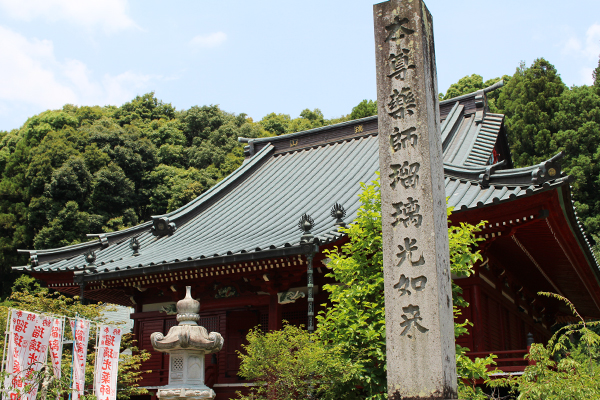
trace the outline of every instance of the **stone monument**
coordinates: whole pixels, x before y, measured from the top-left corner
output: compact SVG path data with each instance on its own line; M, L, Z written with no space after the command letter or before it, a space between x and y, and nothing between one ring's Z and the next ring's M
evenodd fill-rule
M224 342L221 334L214 332L208 333L205 328L197 324L200 318L198 314L200 307L200 303L191 297L191 287L187 285L185 298L177 303L177 318L178 325L171 327L166 337L160 332L153 333L150 338L152 345L156 351L170 353L169 376L168 385L157 390L157 397L161 399L211 399L215 398L215 392L204 384L205 362L205 355L217 352L221 350Z
M374 5L381 186L386 320L388 394L389 399L456 399L457 383L452 307L451 283L441 136L439 124L439 109L432 18L422 0L392 0Z

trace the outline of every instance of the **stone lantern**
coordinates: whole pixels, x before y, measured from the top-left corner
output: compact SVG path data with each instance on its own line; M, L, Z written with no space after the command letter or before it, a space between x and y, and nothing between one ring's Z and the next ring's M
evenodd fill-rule
M150 338L152 345L156 351L170 353L169 376L168 385L157 390L157 397L161 399L211 399L215 398L215 392L204 384L205 365L205 355L217 352L221 350L224 342L223 337L217 332L208 333L204 327L198 326L200 303L191 297L191 287L187 285L185 298L177 303L177 317L178 325L171 327L166 337L160 332L153 333Z

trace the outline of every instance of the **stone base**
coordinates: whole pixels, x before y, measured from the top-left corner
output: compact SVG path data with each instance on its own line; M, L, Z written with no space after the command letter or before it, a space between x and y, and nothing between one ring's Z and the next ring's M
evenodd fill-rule
M186 399L214 399L216 395L214 391L208 387L204 386L203 388L178 388L174 387L170 388L166 387L159 389L156 394L158 398L162 400L177 399L181 400Z

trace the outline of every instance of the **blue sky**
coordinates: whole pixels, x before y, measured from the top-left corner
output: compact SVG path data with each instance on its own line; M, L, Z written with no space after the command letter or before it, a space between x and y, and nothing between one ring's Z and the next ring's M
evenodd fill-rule
M376 99L373 34L372 1L357 0L335 1L219 1L183 0L170 2L151 0L0 0L0 131L20 127L29 116L70 103L80 105L120 105L138 95L154 90L157 97L181 110L194 105L219 104L225 111L248 114L257 121L270 112L285 113L295 117L305 108L320 108L327 119L344 115L363 99ZM597 66L600 53L600 1L580 0L575 5L560 1L519 0L513 1L430 0L426 3L433 16L439 90L444 91L461 77L477 72L486 79L513 73L522 60L529 64L538 57L544 57L555 65L567 85L591 84L591 71Z

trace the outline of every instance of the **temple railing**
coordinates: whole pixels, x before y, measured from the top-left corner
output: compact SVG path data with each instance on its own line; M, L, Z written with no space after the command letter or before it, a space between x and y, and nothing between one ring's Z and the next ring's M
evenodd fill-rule
M493 354L497 356L494 360L497 365L491 367L491 369L497 368L508 373L523 372L526 367L532 363L523 357L530 352L528 347L527 349L493 351L467 352L466 355L472 359L479 357L483 358Z

